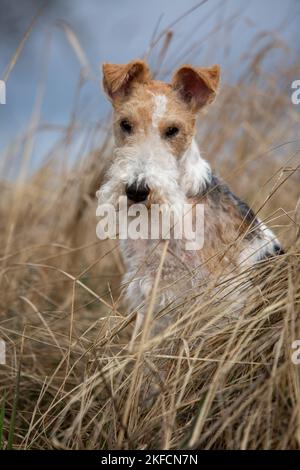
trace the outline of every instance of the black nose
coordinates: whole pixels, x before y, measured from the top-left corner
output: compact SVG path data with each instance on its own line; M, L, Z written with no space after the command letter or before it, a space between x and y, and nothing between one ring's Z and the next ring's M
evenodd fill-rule
M127 186L126 187L126 194L128 198L129 199L134 202L141 202L146 200L150 192L150 190L148 186L144 183L137 184L139 183L136 182L131 185Z

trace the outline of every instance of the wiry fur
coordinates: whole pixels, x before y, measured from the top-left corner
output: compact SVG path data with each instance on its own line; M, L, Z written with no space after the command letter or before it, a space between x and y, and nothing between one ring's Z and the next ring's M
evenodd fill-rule
M149 197L145 203L151 216L151 203L165 203L174 209L178 217L182 217L184 203L203 203L205 208L204 237L204 248L195 253L184 249L184 240L170 240L168 251L161 273L160 286L156 307L164 307L167 303L175 300L179 291L183 294L190 289L215 276L225 276L233 270L241 271L267 256L276 255L280 250L280 245L273 233L259 220L248 206L231 192L227 185L214 176L208 163L202 158L194 137L197 112L215 99L218 88L220 67L197 68L187 65L180 68L175 74L171 85L151 80L147 65L141 61L133 61L126 65L105 64L103 68L104 76L104 88L112 102L114 109L114 130L116 145L112 161L106 173L106 180L98 193L99 202L110 202L117 206L118 197L125 194L126 185L146 183L150 189ZM139 323L143 322L143 314L151 293L162 253L162 243L156 240L129 240L121 241L121 248L127 272L124 277L123 283L130 309L140 311ZM175 125L181 130L173 139L165 139L165 129ZM126 136L120 127L121 119L129 120L134 131Z

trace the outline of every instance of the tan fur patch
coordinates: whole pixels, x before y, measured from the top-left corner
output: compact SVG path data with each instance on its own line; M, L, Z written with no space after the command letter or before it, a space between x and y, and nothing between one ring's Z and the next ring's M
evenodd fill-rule
M130 96L116 99L113 104L115 112L114 125L117 146L126 143L132 143L144 138L148 134L153 131L152 120L155 105L154 98L156 96L162 95L166 97L166 111L163 117L157 119L157 130L161 138L170 149L175 156L180 156L189 146L195 131L195 126L196 116L179 98L171 86L162 82L155 81L151 81L146 84L134 84L131 91ZM131 135L125 135L120 128L120 121L126 119L133 125L133 131ZM164 136L167 129L175 126L179 128L179 134L169 139Z
M144 61L140 60L135 60L125 64L111 64L107 63L103 64L103 86L110 99L115 99L122 94L126 95L128 92L130 86L132 82L139 83L146 83L150 78L150 71L147 65Z
M190 65L184 65L179 68L174 75L172 83L174 88L181 94L183 100L185 101L196 111L209 104L214 100L219 87L220 77L220 68L217 64L210 67L194 67Z
M200 108L213 101L219 85L220 69L217 65L204 68L196 68L189 65L182 66L174 75L172 85L156 80L151 80L151 75L147 64L141 60L136 60L126 64L103 64L103 85L105 90L112 102L115 114L114 119L114 127L117 146L137 143L156 128L162 140L169 148L173 154L178 157L183 154L190 144L195 131L196 115ZM166 97L166 108L163 116L155 116L155 125L153 119L155 111L155 97ZM127 120L132 127L132 132L125 134L120 127L121 120ZM166 137L166 130L171 127L179 128L179 133L169 138Z

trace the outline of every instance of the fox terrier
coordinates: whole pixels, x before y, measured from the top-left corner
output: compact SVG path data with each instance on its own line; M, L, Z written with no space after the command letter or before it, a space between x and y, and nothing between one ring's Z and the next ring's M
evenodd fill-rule
M115 141L115 148L104 178L104 182L97 194L99 204L110 203L118 210L120 196L126 197L129 205L136 204L145 206L150 220L153 204L162 204L174 212L173 221L184 216L183 206L188 202L194 207L201 203L204 208L203 247L195 251L185 249L185 240L170 237L166 251L164 239L155 240L147 238L119 240L126 270L123 281L129 310L137 312L136 332L144 322L158 271L159 277L155 310L162 309L192 287L204 283L214 275L223 275L235 269L239 272L266 258L281 253L281 247L273 232L261 222L250 208L233 193L224 182L214 175L208 162L202 158L195 139L197 114L215 100L218 91L220 79L220 67L216 65L208 67L181 66L174 74L171 83L153 80L147 64L141 60L134 60L127 64L103 64L103 87L113 107L114 115L113 126ZM165 254L162 266L161 261L163 252Z

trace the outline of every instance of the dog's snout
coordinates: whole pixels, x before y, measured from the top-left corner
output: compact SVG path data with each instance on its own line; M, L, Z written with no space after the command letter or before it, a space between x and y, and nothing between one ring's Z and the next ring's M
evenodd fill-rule
M126 188L126 194L128 198L129 199L134 202L142 202L146 200L147 199L150 192L150 189L147 184L143 183L138 184L137 182L136 182L131 185L127 185Z

